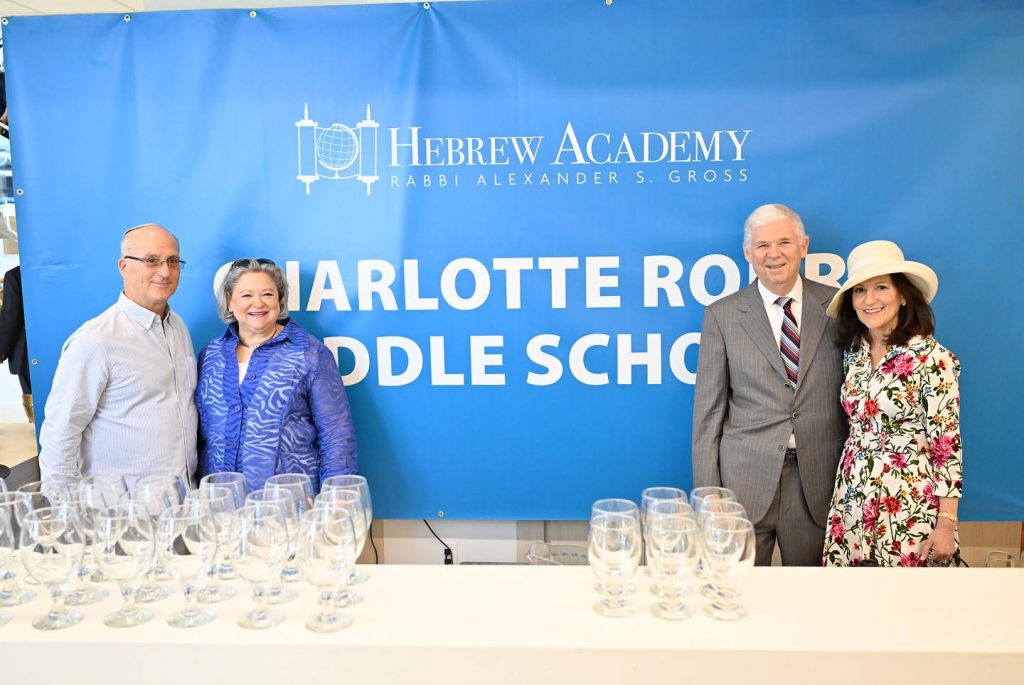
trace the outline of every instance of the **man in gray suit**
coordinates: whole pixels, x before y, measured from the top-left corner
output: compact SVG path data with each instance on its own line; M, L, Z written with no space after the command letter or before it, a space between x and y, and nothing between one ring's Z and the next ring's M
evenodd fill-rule
M824 312L836 289L800 277L799 268L810 244L799 215L785 205L771 204L758 207L745 221L743 250L758 278L753 284L708 306L704 316L695 393L692 439L694 486L723 486L734 490L755 526L758 565L770 565L776 541L785 565L821 565L826 519L847 426L839 396L844 371L833 322Z

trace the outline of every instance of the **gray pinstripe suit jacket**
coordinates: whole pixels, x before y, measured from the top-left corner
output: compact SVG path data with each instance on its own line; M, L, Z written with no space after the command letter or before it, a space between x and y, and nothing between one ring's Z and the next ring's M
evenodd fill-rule
M847 421L840 402L840 388L843 378L842 358L833 321L824 312L836 289L804 278L798 384L795 393L786 387L785 369L756 283L710 305L705 311L695 391L692 437L693 486L720 485L733 489L755 524L763 518L775 495L790 434L795 432L801 483L813 520L824 527L839 459L847 433Z

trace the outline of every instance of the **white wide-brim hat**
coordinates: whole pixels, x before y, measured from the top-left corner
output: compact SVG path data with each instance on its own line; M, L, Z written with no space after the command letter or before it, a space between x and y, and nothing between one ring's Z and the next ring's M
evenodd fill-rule
M878 240L861 244L852 250L847 260L848 278L833 298L826 311L827 315L833 318L837 317L844 293L854 286L869 279L889 274L902 273L920 290L927 302L931 302L938 290L938 278L934 271L925 264L905 260L902 250L892 241Z

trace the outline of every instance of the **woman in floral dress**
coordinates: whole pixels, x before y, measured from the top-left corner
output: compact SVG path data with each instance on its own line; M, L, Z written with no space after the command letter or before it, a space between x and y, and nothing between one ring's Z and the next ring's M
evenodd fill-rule
M871 241L852 250L848 261L850 276L831 303L827 313L835 319L845 351L846 378L841 391L842 404L849 417L850 431L837 475L827 526L823 561L825 565L923 566L927 563L958 564L957 507L962 488L958 382L959 360L933 338L934 322L929 304L938 289L937 275L926 265L905 261L900 247L889 241Z

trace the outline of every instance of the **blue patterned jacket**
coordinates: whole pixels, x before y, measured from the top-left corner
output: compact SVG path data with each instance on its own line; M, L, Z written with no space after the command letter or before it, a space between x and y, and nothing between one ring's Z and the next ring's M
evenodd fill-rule
M320 341L303 330L296 322L288 320L281 334L253 350L244 382L239 386L236 352L238 324L231 324L224 334L210 341L201 351L198 361L198 381L195 396L200 418L199 455L199 475L227 471L243 472L250 491L262 488L265 480L276 473L300 472L309 474L316 493L323 479L332 475L356 473L357 467L357 449L352 417L344 385L333 355Z

